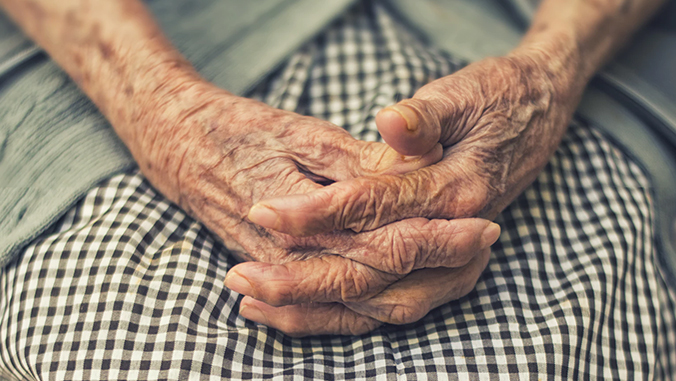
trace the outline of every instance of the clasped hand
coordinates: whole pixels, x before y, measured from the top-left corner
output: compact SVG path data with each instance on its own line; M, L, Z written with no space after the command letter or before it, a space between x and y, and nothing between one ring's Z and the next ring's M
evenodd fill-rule
M403 324L418 321L433 308L470 293L489 260L491 245L498 239L500 227L483 218L492 218L529 184L546 162L561 137L551 136L557 124L566 123L571 111L558 105L550 80L527 63L511 58L485 60L424 86L411 98L380 112L375 122L387 144L356 141L340 128L323 121L272 108L256 101L235 97L200 81L175 93L170 106L151 122L168 126L149 139L147 159L138 161L145 174L161 191L213 231L235 255L246 261L229 270L225 286L245 295L239 312L245 317L294 335L366 333L384 323Z

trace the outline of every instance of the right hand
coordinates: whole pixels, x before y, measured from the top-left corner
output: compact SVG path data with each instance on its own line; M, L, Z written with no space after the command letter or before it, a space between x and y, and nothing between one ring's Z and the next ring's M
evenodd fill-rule
M251 206L265 198L310 192L322 188L322 184L366 176L403 173L432 164L441 158L441 146L420 157L404 157L382 143L369 143L356 140L341 128L324 121L273 108L257 101L234 96L203 81L196 81L177 87L166 101L140 118L146 124L145 133L136 137L143 144L134 153L142 171L159 190L221 238L227 248L241 259L276 264L292 263L294 278L303 280L288 288L264 287L264 294L257 295L255 288L246 293L273 305L286 305L320 300L324 302L356 302L369 299L414 270L432 267L458 268L464 266L498 238L487 241L481 235L491 223L481 219L433 220L415 218L399 221L367 232L336 231L308 237L295 237L253 224L247 218ZM232 281L238 271L236 266L227 277L234 288L250 287L251 283L241 276L237 282Z

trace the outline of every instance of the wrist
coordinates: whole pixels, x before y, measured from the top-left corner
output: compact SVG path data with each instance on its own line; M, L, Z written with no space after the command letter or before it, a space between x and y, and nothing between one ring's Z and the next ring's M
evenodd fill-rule
M563 88L567 88L573 93L580 93L595 74L615 53L638 27L654 13L665 0L644 0L636 1L606 0L597 1L581 0L543 0L540 5L530 28L513 54L519 55L524 54L544 59L542 65Z
M106 117L121 138L134 154L137 146L143 146L143 136L147 134L147 129L151 127L151 122L170 102L171 96L179 92L182 87L198 81L198 77L187 63L179 55L165 54L153 54L149 52L143 52L117 60L108 67L100 69L99 78L94 81L88 81L87 86L81 86Z
M595 70L590 68L581 55L573 39L565 34L559 34L535 39L525 39L519 46L509 53L507 57L515 61L529 73L531 77L540 78L548 83L552 94L557 103L575 107L582 93L594 74Z

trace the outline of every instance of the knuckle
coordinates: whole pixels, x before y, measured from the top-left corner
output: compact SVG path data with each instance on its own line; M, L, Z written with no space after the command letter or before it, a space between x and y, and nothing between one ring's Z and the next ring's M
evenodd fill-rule
M359 266L354 262L350 261L346 268L343 272L334 275L330 285L325 288L337 291L338 297L341 301L350 302L362 300L369 297L374 294L373 278L365 266Z
M390 258L390 270L397 274L408 274L413 270L416 265L420 248L418 244L404 235L404 234L401 230L395 229L390 234L390 252L388 257Z
M398 193L396 196L397 203L394 205L409 207L417 204L418 198L421 193L423 181L421 181L423 176L420 174L425 172L421 171L402 177L401 185L398 189Z
M401 218L419 216L423 215L430 218L435 217L442 217L444 204L440 198L447 194L446 187L440 185L440 180L436 171L428 167L426 167L407 174L401 177L401 183L397 188L396 201L393 208L396 214Z
M348 185L343 185L339 193L330 200L327 200L332 210L330 214L333 216L333 226L346 229L350 228L352 221L354 211L357 207L356 198L360 191L356 185L352 183L345 183Z
M335 214L335 225L358 232L371 229L375 226L378 226L385 215L384 208L383 198L378 186L370 181L364 180L352 182L349 187L345 189L344 195L345 202L343 203L344 207L338 210Z

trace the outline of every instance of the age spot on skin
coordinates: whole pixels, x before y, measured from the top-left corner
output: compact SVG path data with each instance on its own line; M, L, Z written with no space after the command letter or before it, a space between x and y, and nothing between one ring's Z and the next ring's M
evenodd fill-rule
M109 61L113 54L113 50L109 43L105 42L99 42L98 45L99 50L103 59L107 61Z

